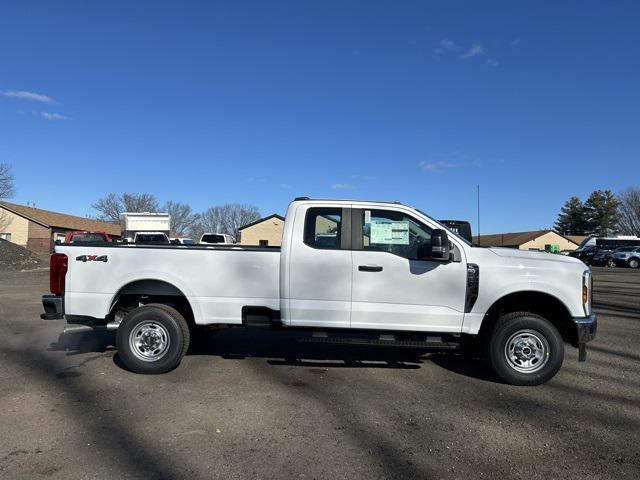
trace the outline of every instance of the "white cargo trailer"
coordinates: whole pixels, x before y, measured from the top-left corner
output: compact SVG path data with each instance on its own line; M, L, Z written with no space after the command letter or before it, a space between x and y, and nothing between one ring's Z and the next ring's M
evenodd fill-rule
M120 215L123 237L131 241L136 233L151 232L159 232L164 233L169 237L170 231L170 216L168 213L134 212L125 212Z

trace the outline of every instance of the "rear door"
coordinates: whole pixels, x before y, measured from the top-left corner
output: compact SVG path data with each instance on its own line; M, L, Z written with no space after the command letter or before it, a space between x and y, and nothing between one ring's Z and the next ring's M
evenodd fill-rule
M353 282L351 328L448 332L460 332L463 322L466 287L466 264L464 260L445 262L418 259L418 250L429 246L432 228L399 208L390 207L383 209L352 209L353 235Z
M349 328L350 324L352 276L351 227L351 209L326 205L305 205L296 214L292 238L304 240L292 242L289 268L288 303L289 325L293 326Z

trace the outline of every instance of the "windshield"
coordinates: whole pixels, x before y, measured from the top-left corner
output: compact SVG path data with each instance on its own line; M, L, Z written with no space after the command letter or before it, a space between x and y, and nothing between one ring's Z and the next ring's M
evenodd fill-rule
M135 243L169 243L166 236L162 234L137 234L135 238Z
M98 242L102 242L106 241L104 235L97 233L79 233L73 235L71 242L73 243Z
M202 236L201 242L204 243L225 243L225 239L223 235L219 234L206 234Z

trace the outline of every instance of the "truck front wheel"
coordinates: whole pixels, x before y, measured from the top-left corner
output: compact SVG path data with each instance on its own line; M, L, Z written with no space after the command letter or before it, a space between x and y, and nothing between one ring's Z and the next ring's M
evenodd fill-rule
M184 318L175 308L162 304L149 304L130 311L122 321L117 331L116 342L119 357L128 369L136 373L155 374L164 373L173 369L179 364L188 349L190 338L188 325Z
M533 386L543 384L552 378L558 371L563 363L564 353L564 341L555 326L541 316L527 312L513 312L505 315L498 319L494 327L488 343L488 355L494 372L504 381L513 385Z

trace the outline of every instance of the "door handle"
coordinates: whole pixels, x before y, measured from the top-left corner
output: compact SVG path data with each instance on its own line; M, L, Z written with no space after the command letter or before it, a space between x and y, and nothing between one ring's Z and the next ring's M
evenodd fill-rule
M370 272L380 272L384 269L383 268L382 266L374 265L360 265L358 268L359 271Z

